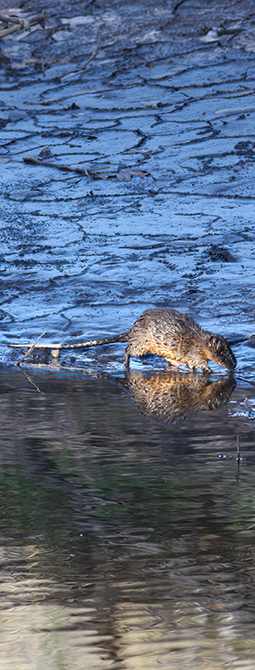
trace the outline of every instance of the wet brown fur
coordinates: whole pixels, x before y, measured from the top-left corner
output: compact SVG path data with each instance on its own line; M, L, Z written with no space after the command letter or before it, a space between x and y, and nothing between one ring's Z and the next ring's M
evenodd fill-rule
M176 366L187 365L192 371L196 368L206 371L210 371L208 364L210 360L230 370L236 366L236 360L227 342L226 338L204 330L190 317L174 309L168 308L153 308L145 311L127 332L119 336L119 341L127 341L128 345L125 351L125 366L129 367L130 356L142 356L149 353L164 357L170 364Z

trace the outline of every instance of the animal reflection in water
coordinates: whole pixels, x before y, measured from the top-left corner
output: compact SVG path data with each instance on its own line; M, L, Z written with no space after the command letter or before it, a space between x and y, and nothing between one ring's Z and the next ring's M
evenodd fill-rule
M145 376L140 372L128 370L126 373L126 380L125 387L131 395L137 407L142 414L160 423L166 424L171 422L176 423L183 420L191 414L199 410L214 410L227 402L236 386L236 382L232 376L221 378L213 382L207 377L201 375L167 372Z

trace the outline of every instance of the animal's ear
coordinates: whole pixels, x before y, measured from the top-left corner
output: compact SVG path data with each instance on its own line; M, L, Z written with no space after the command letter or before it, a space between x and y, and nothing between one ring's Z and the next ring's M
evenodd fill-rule
M217 336L212 334L209 339L208 346L212 348L216 348L215 347L217 344L218 340Z

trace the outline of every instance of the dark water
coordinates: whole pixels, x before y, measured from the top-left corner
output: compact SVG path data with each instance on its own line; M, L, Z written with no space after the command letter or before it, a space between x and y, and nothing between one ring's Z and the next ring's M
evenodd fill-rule
M255 660L254 635L255 613L254 605L255 585L254 481L255 469L253 420L231 416L243 400L243 390L235 389L227 406L194 414L188 420L175 425L155 423L139 413L130 396L120 388L116 380L90 379L84 375L68 375L62 371L48 374L33 371L31 378L41 391L35 389L21 371L12 370L1 374L1 446L0 497L2 642L0 652L1 663L7 668L7 658L12 659L12 667L88 668L156 668L198 668L253 667ZM241 461L236 460L237 435L239 435Z
M187 312L207 328L236 339L254 334L254 270L255 236L254 213L255 102L254 85L255 19L252 3L185 0L178 2L98 2L53 3L36 6L30 1L17 5L14 15L24 21L23 28L0 39L0 244L1 463L0 468L1 668L62 670L76 669L251 670L255 664L254 558L255 516L254 487L255 354L253 342L236 342L234 349L238 364L234 378L214 366L211 378L166 370L160 360L133 361L130 373L124 373L122 344L71 354L63 351L59 362L39 358L19 369L15 364L21 355L8 344L34 342L45 330L44 342L77 341L125 331L147 307L168 305ZM53 165L24 162L30 156ZM88 170L87 176L74 172L78 167ZM1 14L9 6L0 2ZM58 169L68 164L73 171Z

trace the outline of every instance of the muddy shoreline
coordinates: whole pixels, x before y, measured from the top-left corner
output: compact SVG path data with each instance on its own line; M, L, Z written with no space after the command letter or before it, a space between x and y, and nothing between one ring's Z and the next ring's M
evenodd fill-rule
M1 382L0 387L0 610L2 629L0 656L2 667L59 670L97 670L147 668L202 670L255 667L254 560L254 488L255 352L252 342L237 341L254 333L254 276L255 226L254 217L255 97L254 88L255 16L252 3L191 0L125 3L97 1L45 3L20 2L6 20L13 3L0 1L0 32L8 30L0 39L0 166L0 333ZM146 308L167 305L188 313L206 329L236 339L233 348L238 363L234 376L213 365L211 376L167 370L161 360L132 361L131 371L124 373L123 345L117 344L75 353L61 352L60 362L41 358L16 366L20 354L9 346L11 342L32 343L45 331L44 342L82 341L126 331Z
M18 338L20 342L34 340L46 329L49 340L96 336L126 330L145 308L157 305L170 305L191 313L202 325L212 331L250 335L254 330L254 218L253 214L254 132L254 17L249 3L205 3L193 2L150 4L132 3L127 6L93 3L74 5L39 6L37 11L46 13L45 26L32 25L32 5L25 3L19 11L31 27L0 40L3 60L1 94L2 140L1 161L2 224L1 231L1 326L4 359L8 361L10 352L3 343ZM30 154L40 160L90 171L87 176L69 174L52 167L23 163ZM239 365L247 371L247 347L238 357ZM81 69L95 51L101 23L99 48L86 67Z

